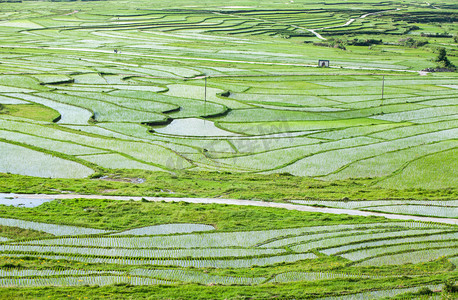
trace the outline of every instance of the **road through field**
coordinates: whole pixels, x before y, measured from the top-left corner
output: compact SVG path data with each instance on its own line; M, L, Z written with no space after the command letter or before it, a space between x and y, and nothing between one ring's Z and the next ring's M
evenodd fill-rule
M390 219L429 222L441 223L445 224L458 225L458 219L448 218L427 217L408 215L391 214L357 210L319 207L301 205L286 203L271 202L248 200L227 199L219 198L183 198L161 197L143 197L121 196L93 195L61 194L52 195L38 194L0 194L0 197L11 198L18 200L22 200L26 201L32 199L54 200L75 199L103 199L125 201L133 200L140 201L143 199L150 201L181 202L211 204L221 204L247 206L267 207L282 208L290 210L336 214L343 214L368 217L372 216L383 217Z

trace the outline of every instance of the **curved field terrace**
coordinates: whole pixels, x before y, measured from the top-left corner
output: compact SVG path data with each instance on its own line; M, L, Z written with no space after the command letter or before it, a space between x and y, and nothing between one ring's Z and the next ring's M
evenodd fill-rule
M0 1L0 298L13 299L111 298L150 299L453 299L457 297L458 144L457 7L456 2L386 1L259 1L249 0L196 2L188 0L168 1Z

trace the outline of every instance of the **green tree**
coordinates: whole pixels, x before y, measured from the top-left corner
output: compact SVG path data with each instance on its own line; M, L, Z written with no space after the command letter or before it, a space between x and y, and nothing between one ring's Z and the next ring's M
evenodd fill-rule
M444 48L440 48L436 60L439 64L439 67L449 68L451 69L455 69L456 67L451 63L447 57L446 49Z

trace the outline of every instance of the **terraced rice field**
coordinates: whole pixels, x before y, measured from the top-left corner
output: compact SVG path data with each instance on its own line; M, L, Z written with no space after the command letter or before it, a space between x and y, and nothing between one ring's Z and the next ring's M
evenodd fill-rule
M457 194L458 77L456 72L425 72L446 62L439 59L442 47L451 65L458 65L456 2L427 3L415 0L379 2L370 0L351 2L293 0L280 2L243 0L198 2L186 0L172 2L138 0L22 2L0 1L0 177L26 182L13 190L19 193L69 193L98 185L98 193L130 195L146 181L142 178L119 180L123 190L107 183L125 174L172 176L179 185L189 179L181 174L247 175L246 187L259 178L291 178L284 190L296 186L291 175L310 178L310 182L323 182L347 193L346 187L356 182L359 191L348 190L348 195L364 195L366 188L384 191L383 200L365 201L363 197L331 201L309 196L307 189L320 189L320 184L311 184L300 194L258 190L252 199L289 200L297 204L376 212L367 217L345 216L305 213L268 224L257 210L250 221L270 225L266 227L244 226L237 211L227 218L232 224L220 227L216 216L204 214L208 208L181 201L171 214L168 207L146 221L136 205L150 202L125 202L123 209L110 202L74 207L64 200L31 199L25 203L1 193L0 206L0 295L11 298L37 290L28 288L49 287L49 294L60 288L79 293L93 286L124 292L136 285L157 287L154 292L179 291L180 297L263 298L364 299L390 297L424 288L445 290L444 279L456 284L458 261L458 227L439 223L390 221L374 216L378 213L457 219L458 203L451 195ZM51 220L53 209L40 216L20 211L42 205L53 208L57 200L60 206L59 220ZM165 184L143 184L145 196L174 193ZM200 191L219 190L210 197L234 195L232 187L217 188L204 181ZM415 200L403 200L396 189L407 191ZM193 191L175 197L205 197ZM0 193L14 191L1 181ZM330 67L318 66L318 60L329 60ZM158 299L177 295L157 294ZM268 211L273 219L278 212Z
M456 119L457 77L452 73L420 75L415 71L428 64L426 60L413 64L417 57L412 50L403 50L400 61L388 55L382 59L376 55L396 50L387 44L363 57L356 48L351 51L314 46L314 42L338 38L345 34L376 35L389 40L410 26L403 12L405 5L384 3L376 6L364 5L356 12L331 3L329 8L291 9L241 9L220 7L207 10L188 9L169 11L159 9L141 12L109 10L102 13L75 10L71 15L63 8L55 15L14 13L1 22L0 73L0 104L19 108L26 104L41 104L59 113L60 117L54 120L31 121L22 115L0 114L2 151L14 147L17 154L0 158L0 171L42 177L87 177L92 173L121 168L158 171L195 170L264 173L286 173L329 180L372 177L381 178L376 184L382 187L418 187L439 188L456 185ZM25 155L52 165L72 166L77 172L68 175L69 167L55 168L39 165L35 170L18 158ZM330 58L332 69L315 68L317 59Z
M68 286L89 284L108 285L121 282L137 285L172 284L176 282L231 285L254 285L270 282L285 282L331 280L338 278L384 278L387 276L341 273L335 271L305 272L292 271L276 273L268 278L261 276L225 276L206 272L209 267L218 270L251 268L259 266L270 268L286 263L312 262L327 256L338 256L349 266L377 266L410 263L423 263L443 257L453 257L458 255L457 241L458 232L454 226L412 222L367 223L306 227L259 231L223 232L201 232L215 228L202 224L166 224L121 231L108 231L10 219L1 219L2 225L43 231L53 235L47 238L22 240L6 239L0 242L0 259L4 261L11 259L25 257L48 261L74 261L87 264L104 264L128 267L127 271L110 271L102 269L15 269L0 269L0 285L4 287L17 286L26 287L55 285Z

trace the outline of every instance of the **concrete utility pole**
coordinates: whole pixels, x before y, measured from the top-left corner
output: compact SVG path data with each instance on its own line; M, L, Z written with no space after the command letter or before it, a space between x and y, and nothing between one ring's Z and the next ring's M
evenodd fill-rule
M206 74L204 78L205 82L204 95L204 118L206 115L206 106L207 90L207 77Z
M206 104L207 89L207 78L205 75L205 85L204 100Z

